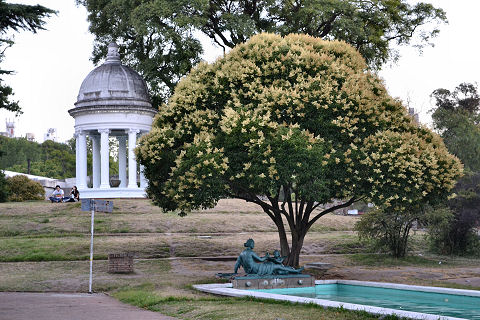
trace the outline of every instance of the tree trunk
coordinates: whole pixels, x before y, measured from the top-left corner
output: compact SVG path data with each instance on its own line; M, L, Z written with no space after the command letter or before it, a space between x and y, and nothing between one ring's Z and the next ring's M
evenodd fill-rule
M278 196L269 198L271 204L264 203L259 199L248 194L236 194L235 196L244 200L255 203L261 206L265 213L270 217L277 227L280 243L281 255L286 257L283 263L288 266L295 267L299 267L299 258L300 252L303 246L305 236L310 228L319 218L328 213L341 208L347 207L353 203L362 199L353 197L349 200L341 204L333 206L318 213L310 220L310 214L317 208L319 204L315 204L312 200L311 202L300 200L300 205L298 208L298 199L294 200L295 207L292 203L291 193L286 193L288 198L279 207ZM291 248L288 242L283 219L284 215L288 223L292 238ZM287 203L289 208L284 208ZM284 186L282 190L288 190Z
M291 231L292 237L292 244L290 248L286 234L285 228L282 217L280 212L277 213L275 213L275 219L274 221L277 227L279 236L280 243L281 255L287 257L283 263L288 266L294 267L298 267L299 263L299 258L300 252L302 248L305 235L306 235L306 231L296 232L298 231ZM300 229L303 230L304 228Z
M281 256L288 256L290 252L290 249L287 238L285 228L282 217L281 213L278 209L274 212L273 213L267 209L263 208L264 210L270 217L277 227L278 233L279 234L280 246Z
M279 235L281 256L288 256L290 253L290 249L287 238L285 230L283 223L283 221L280 221L280 224L277 224L277 227Z
M302 231L292 231L292 245L289 253L286 260L284 262L285 265L290 266L296 268L299 266L299 257L303 244L306 233L307 232L300 230Z

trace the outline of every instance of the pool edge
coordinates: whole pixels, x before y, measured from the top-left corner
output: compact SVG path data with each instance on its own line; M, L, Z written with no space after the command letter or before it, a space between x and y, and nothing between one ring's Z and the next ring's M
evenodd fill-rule
M316 280L314 284L326 284L331 283L346 284L364 286L378 287L392 289L397 289L438 293L460 295L476 297L480 297L480 291L474 290L438 287L411 285L391 283L381 282L362 281L354 280ZM335 281L333 282L322 282L324 281Z
M465 320L464 318L460 318L438 315L393 309L364 305L340 302L333 301L314 298L310 298L290 296L239 289L233 289L231 283L222 284L205 284L193 285L194 288L200 291L218 295L237 297L254 297L262 299L271 299L305 304L312 303L325 307L339 308L341 307L345 309L359 311L365 311L369 313L380 315L395 315L399 317L405 317L413 319L432 320ZM467 293L473 293L480 298L480 292L473 290L455 289L434 287L412 286L400 284L376 282L359 281L353 280L316 280L315 284L347 284L400 289L418 291L443 293L447 293L461 295L472 295Z

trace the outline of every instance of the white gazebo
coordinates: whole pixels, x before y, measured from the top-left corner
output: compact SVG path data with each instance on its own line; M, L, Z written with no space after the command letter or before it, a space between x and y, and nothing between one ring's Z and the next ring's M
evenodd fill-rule
M156 112L151 104L146 84L142 77L132 69L121 64L118 47L115 43L111 43L108 48L107 60L88 74L81 85L75 107L67 112L75 119L76 155L76 183L82 198L138 198L145 197L146 180L143 175L143 166L138 167L135 157L134 151L138 137L150 131L153 118ZM109 156L110 152L109 137L115 137L118 141L118 169L120 182L118 186L110 182L109 165ZM92 153L92 179L88 182L87 175L87 139L91 139Z

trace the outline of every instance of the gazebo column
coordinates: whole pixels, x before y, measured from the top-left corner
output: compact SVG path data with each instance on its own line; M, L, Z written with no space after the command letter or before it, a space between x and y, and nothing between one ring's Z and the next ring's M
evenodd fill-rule
M76 144L76 165L76 173L75 178L76 176L76 183L78 189L80 177L80 170L79 151L79 135L77 131L74 135Z
M76 176L77 184L77 189L87 189L87 150L86 135L85 131L77 131L77 139L78 143L76 163L77 177Z
M144 166L142 165L139 166L140 178L140 188L142 189L146 189L147 185L148 184L144 174ZM147 133L146 132L142 132L141 136L142 136Z
M100 177L101 173L100 162L100 137L97 135L93 135L91 136L92 144L92 180L93 188L99 188L100 186Z
M110 188L109 177L109 137L110 129L98 129L101 135L100 140L100 148L101 176L100 189L106 189Z
M118 154L119 176L119 180L121 181L119 187L123 188L127 187L127 178L126 157L126 136L118 136L119 145Z
M147 187L147 183L148 184L144 174L144 166L142 165L140 165L140 187L141 189L145 189Z
M129 172L128 183L128 188L138 188L137 183L137 165L135 157L134 150L136 146L136 136L139 131L138 129L130 129L128 132L128 168Z

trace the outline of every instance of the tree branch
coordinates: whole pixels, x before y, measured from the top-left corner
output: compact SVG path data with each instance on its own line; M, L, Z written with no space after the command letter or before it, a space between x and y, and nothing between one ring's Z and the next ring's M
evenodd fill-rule
M334 211L341 208L347 207L354 203L354 202L362 200L365 197L361 197L357 199L353 197L344 203L339 205L333 206L321 212L315 216L312 220L308 222L307 226L307 230L321 217L324 215ZM320 204L318 204L313 207L312 212L316 207Z
M341 12L337 12L339 13L334 13L328 20L321 23L317 29L316 32L318 35L314 35L322 38L329 34L331 31L333 27L333 24L337 18L337 17L341 15Z
M272 212L274 212L273 207L257 198L258 197L252 198L247 196L243 196L239 194L230 194L230 196L237 198L260 205L264 211L275 223L275 218Z
M297 219L297 224L298 226L299 222L303 222L303 219L302 218L304 213L304 209L305 201L302 199L300 203L299 213Z
M302 221L302 225L307 225L310 217L311 212L314 210L314 201L308 201L306 206L304 215Z
M288 213L284 208L284 204L283 207L282 213L286 216L288 224L289 224L290 230L294 230L295 224L293 215L294 213L293 205L292 204L291 192L291 188L289 185L286 190L285 197L287 201L288 207ZM284 193L285 191L285 185L284 187Z

